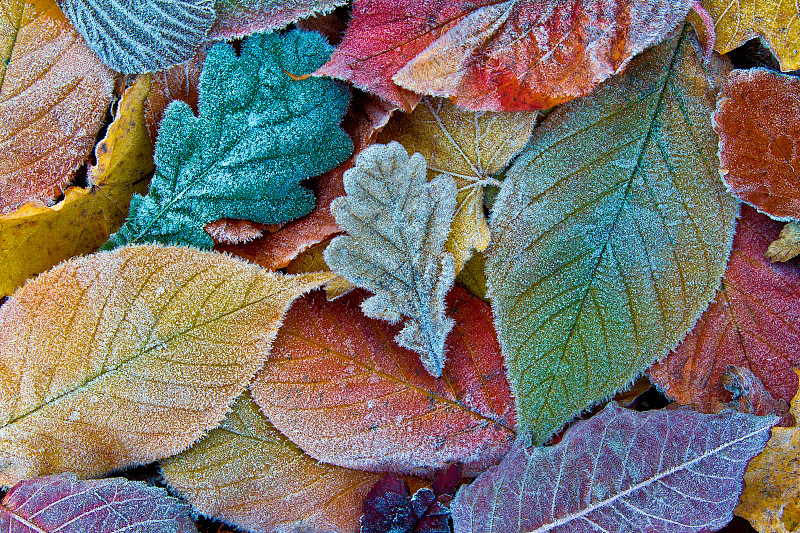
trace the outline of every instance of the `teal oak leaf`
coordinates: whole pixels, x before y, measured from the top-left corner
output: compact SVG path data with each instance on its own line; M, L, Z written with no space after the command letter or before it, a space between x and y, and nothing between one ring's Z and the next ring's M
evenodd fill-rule
M582 411L630 383L639 374L674 348L691 329L716 292L730 251L739 203L727 193L718 173L717 140L711 121L719 86L728 64L717 56L704 63L697 40L688 27L673 33L667 41L634 59L623 74L612 79L589 96L558 108L535 130L528 146L508 172L491 218L492 240L487 251L487 279L507 369L516 397L522 435L539 444Z
M338 125L349 103L350 89L332 80L321 78L299 79L325 62L333 48L317 33L296 30L283 34L259 34L247 38L238 57L232 46L225 43L215 44L208 53L200 80L199 117L195 117L189 105L180 101L171 103L160 126L155 154L156 170L147 196L134 195L127 223L103 246L108 249L132 243L151 242L192 245L201 248L212 248L214 240L203 230L204 224L223 218L243 219L268 224L285 222L307 214L314 206L313 193L298 184L303 180L334 168L352 153L352 142Z

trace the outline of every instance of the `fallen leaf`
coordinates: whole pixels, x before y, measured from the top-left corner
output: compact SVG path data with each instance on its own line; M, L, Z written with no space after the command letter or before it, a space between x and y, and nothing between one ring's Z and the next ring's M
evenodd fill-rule
M794 425L794 421L789 413L789 403L782 399L775 399L765 387L760 379L752 373L749 369L732 365L728 365L721 378L724 388L731 394L731 401L728 406L740 412L762 416L769 415L775 415L781 418L777 425L786 426Z
M147 188L147 177L153 170L152 154L153 148L143 119L143 104L150 86L149 76L140 76L124 93L118 105L116 115L105 136L95 149L96 164L88 170L89 188L69 187L65 192L64 199L52 207L46 207L37 202L27 203L11 213L0 216L0 263L4 266L0 271L0 295L10 295L29 278L52 267L65 259L97 250L122 223L127 215L129 202L134 192L143 193Z
M760 533L796 533L800 528L800 464L797 459L800 448L800 430L797 425L790 428L775 427L764 451L750 462L744 476L745 488L739 503L734 512L748 520ZM800 421L800 393L792 399L791 408L795 421ZM800 377L800 371L794 370Z
M382 472L425 474L456 460L464 462L466 472L472 475L499 461L514 439L515 414L488 305L456 287L448 299L448 309L456 325L448 340L449 361L441 379L430 377L414 353L396 346L390 340L400 327L366 318L357 307L366 294L358 290L330 303L319 292L297 301L287 315L265 367L250 384L253 396L273 425L314 458L340 466Z
M664 39L667 33L684 20L691 4L689 0L664 1L658 0L607 0L589 3L573 0L557 3L511 0L501 2L482 0L475 2L457 1L444 3L431 0L356 0L343 41L331 58L317 73L351 81L355 86L378 95L409 111L419 102L419 93L454 98L455 105L472 110L513 111L544 109L586 94L610 75L620 72L633 56Z
M761 37L779 59L783 71L800 69L800 8L796 2L775 2L771 0L738 0L734 2L727 0L703 0L702 4L715 21L716 41L715 50L722 54L727 53L753 38Z
M453 325L453 321L445 316L444 299L454 280L454 261L452 255L444 251L455 209L457 192L453 177L444 173L428 183L426 176L426 161L420 154L409 156L400 144L393 142L387 145L372 145L357 155L355 167L344 173L344 185L347 195L334 201L330 208L338 224L348 234L333 239L324 252L325 260L332 270L354 284L376 294L360 304L365 315L394 323L407 316L404 327L394 338L397 343L420 354L425 367L432 376L440 377L445 361L445 340Z
M265 32L283 28L293 22L318 14L328 13L337 7L346 4L347 0L216 0L217 18L207 37L212 40L233 40L258 32Z
M782 229L780 235L769 246L764 256L771 261L785 262L790 260L800 254L800 223L796 222L788 222Z
M721 174L730 191L737 197L777 220L800 219L800 79L763 69L733 70L725 79L713 125L719 136Z
M768 391L777 399L791 400L798 389L798 381L791 369L800 365L800 308L797 304L800 293L800 265L771 263L763 256L769 244L779 234L780 224L744 205L726 271L716 297L687 338L661 362L648 369L649 376L667 395L682 404L695 404L700 411L713 412L728 400L720 378L728 365L747 368L761 380Z
M776 417L757 417L730 410L720 415L705 415L686 409L638 412L621 408L612 402L601 412L587 420L576 422L556 446L525 448L519 441L498 466L491 468L472 483L461 488L451 506L455 530L460 533L524 531L528 533L604 531L610 533L640 531L681 532L715 531L731 521L732 513L742 489L742 478L748 461L763 450Z
M410 154L421 153L427 161L429 180L441 172L453 175L459 190L455 214L445 249L453 255L456 274L460 272L473 250L483 251L489 243L490 234L483 208L483 186L488 183L499 183L491 176L501 171L514 156L526 145L537 119L537 112L502 113L465 111L454 106L450 101L436 98L424 98L411 114L396 114L378 136L378 142L399 141Z
M64 20L58 7L52 0L41 0L34 4L24 0L5 0L0 7L0 132L0 214L9 213L24 203L35 200L47 205L61 194L65 186L72 181L77 169L90 154L110 102L114 85L112 75L85 44L69 23Z
M84 531L94 533L126 532L131 533L167 532L174 533L196 533L197 531L186 504L168 494L164 489L117 477L98 480L79 481L72 475L59 474L23 481L11 489L0 504L0 529L8 533L47 533Z
M265 224L280 223L297 218L311 211L314 201L312 193L298 185L301 181L335 167L350 155L353 143L338 126L349 101L349 90L331 80L313 79L294 81L284 73L285 68L301 73L311 71L326 60L331 49L321 36L310 32L293 31L283 34L256 35L245 40L238 56L231 45L219 42L208 52L201 76L200 116L196 117L188 104L179 100L170 105L160 127L155 156L157 170L146 196L134 195L127 223L103 246L108 249L130 243L159 242L166 244L186 244L209 249L215 243L203 229L205 224L224 218L246 219Z
M223 419L229 405L261 367L286 309L297 296L325 282L330 276L322 273L289 278L222 255L188 248L136 246L67 261L29 282L0 308L0 486L44 474L71 471L82 477L99 475L118 468L166 457L185 449Z
M475 252L465 264L463 268L458 274L456 278L456 282L463 286L473 295L480 298L489 303L487 292L487 283L485 271L485 255L480 252Z
M215 21L214 0L153 0L132 2L124 0L114 0L99 2L92 0L58 0L61 9L96 54L112 69L125 73L138 73L164 70L191 58Z
M286 273L295 274L313 272L329 272L331 271L324 258L324 251L330 241L328 241L313 246L299 254L286 268ZM339 274L335 274L333 278L325 284L326 296L329 301L342 296L357 287Z
M151 89L146 100L145 113L151 140L156 141L158 129L168 104L175 100L180 100L188 103L194 112L198 113L199 99L199 81L206 55L205 48L201 48L190 60L162 71L156 72L151 75Z
M493 240L487 251L487 276L498 332L520 415L520 428L538 444L583 410L627 385L655 361L664 357L690 330L715 294L730 250L738 203L725 192L718 173L717 139L711 125L716 90L727 65L713 56L706 64L689 25L661 45L633 60L622 76L612 79L588 97L558 108L535 130L528 146L508 171L491 218Z
M221 425L187 451L162 461L161 472L168 485L191 503L196 513L220 519L246 530L285 533L308 531L332 533L351 533L357 529L361 502L380 475L320 463L310 457L277 430L259 411L258 407L247 393L235 402L233 408Z

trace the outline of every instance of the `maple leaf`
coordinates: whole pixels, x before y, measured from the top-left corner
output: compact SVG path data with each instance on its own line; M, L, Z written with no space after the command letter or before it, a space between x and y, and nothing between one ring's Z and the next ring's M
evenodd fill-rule
M729 410L720 415L705 415L686 409L639 412L623 409L611 401L604 410L589 419L576 422L556 446L527 448L519 441L499 465L482 474L471 484L461 488L451 506L455 529L460 533L523 531L527 533L538 533L557 529L564 532L603 531L614 533L637 531L658 531L668 533L713 531L728 523L742 489L742 478L748 461L763 450L777 417L758 417Z
M153 242L188 244L208 249L215 243L202 227L207 223L223 218L246 219L266 224L284 222L308 213L314 205L313 193L299 186L300 181L333 168L351 155L352 143L338 125L349 101L349 90L334 81L314 78L295 81L286 72L301 74L313 70L327 58L331 48L319 34L297 30L284 34L255 35L246 39L238 57L230 44L218 43L208 52L200 82L200 116L196 118L188 104L178 101L170 105L161 124L155 156L157 170L147 196L133 196L128 222L104 245L106 249L130 243Z
M168 494L164 489L117 477L98 480L79 480L69 474L60 474L24 481L11 488L0 505L0 528L7 533L55 533L61 531L89 531L93 533L153 533L158 532L181 533L197 533L186 504Z
M556 109L534 132L529 144L508 172L491 217L493 239L487 251L487 277L499 335L520 415L520 427L539 443L580 411L623 387L679 343L714 296L731 247L738 204L724 189L718 174L717 140L710 122L715 100L710 97L727 65L716 58L705 63L688 26L666 42L633 60L623 76L612 79L591 95Z
M95 53L111 68L124 73L152 72L166 69L191 58L205 37L215 19L214 0L153 0L132 2L123 0L57 0L62 10Z
M452 176L444 174L429 182L426 178L426 163L423 156L416 154L410 158L402 146L395 142L386 145L373 145L359 154L354 167L343 174L346 196L336 200L330 205L336 221L349 235L334 238L325 250L325 260L333 270L358 286L372 291L376 295L361 303L365 316L396 322L404 316L408 317L404 327L395 337L397 344L420 353L427 372L436 377L441 376L445 358L445 339L454 322L445 316L444 299L454 280L453 255L444 251L456 205L457 190Z
M184 247L133 246L64 262L26 284L0 308L0 466L0 486L38 475L70 471L82 476L100 475L113 469L172 455L188 447L222 419L229 405L262 365L286 309L296 297L328 280L329 273L290 277L264 270L237 259Z

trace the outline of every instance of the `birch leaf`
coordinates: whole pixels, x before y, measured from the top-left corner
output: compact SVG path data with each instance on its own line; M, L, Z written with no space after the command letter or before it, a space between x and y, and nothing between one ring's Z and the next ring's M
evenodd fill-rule
M211 249L214 240L202 229L206 223L225 218L245 219L266 224L283 222L300 217L312 210L314 199L311 192L299 186L300 181L334 168L351 154L352 142L338 126L349 101L349 90L334 81L315 78L295 81L285 71L300 75L311 71L326 60L331 49L320 35L309 32L294 31L281 35L275 34L250 36L244 43L238 56L231 45L219 42L208 52L200 81L200 116L196 118L189 104L178 101L170 105L161 124L155 155L157 170L146 197L134 196L128 220L106 245L107 249L131 243L160 242L167 244L188 244Z
M667 533L695 533L720 529L729 522L742 489L742 478L748 461L763 450L777 417L758 417L729 410L720 415L703 415L687 409L639 412L623 409L612 402L602 411L588 420L576 422L556 446L525 448L518 443L499 465L482 474L471 484L460 489L451 507L456 533L480 533L516 531L529 533L602 531L613 533L656 531Z
M396 322L404 316L409 318L395 340L399 345L419 353L428 372L435 377L441 376L445 358L445 340L454 322L445 316L444 299L454 280L453 256L444 250L455 208L457 191L453 178L446 174L427 182L425 158L417 153L410 157L400 144L394 142L387 145L373 145L359 154L355 166L344 174L344 185L347 195L334 201L330 207L338 225L349 234L333 239L324 254L326 261L334 271L358 286L372 291L376 295L362 302L362 309L367 316Z
M209 39L218 40L234 40L258 32L265 32L283 28L292 23L315 14L326 14L338 6L346 4L346 0L216 0L217 18L209 34Z
M142 193L147 189L146 177L153 171L153 147L148 134L143 113L144 101L149 91L150 84L148 76L140 76L122 96L114 121L108 128L105 137L95 148L96 164L88 170L89 188L68 187L63 200L52 207L43 206L37 202L25 204L14 212L0 216L0 263L4 266L0 271L0 295L9 295L29 278L52 267L61 261L77 255L91 253L106 241L111 233L120 227L127 215L130 199L135 192Z
M460 272L473 250L483 251L489 243L490 234L483 208L483 185L494 181L491 175L499 172L526 144L537 119L537 112L518 112L506 113L466 111L458 108L448 100L435 98L424 98L411 114L395 114L378 137L378 142L399 141L410 154L418 152L425 157L431 179L438 173L446 173L453 176L459 190L456 210L445 249L453 255L456 273Z
M50 204L72 180L76 171L91 152L111 99L114 84L111 74L86 45L52 0L41 0L34 3L23 0L5 0L0 5L0 214L10 212L27 201L37 200L43 204Z
M221 421L233 399L239 395L264 361L284 313L294 298L329 279L328 273L288 277L219 254L178 247L137 246L67 261L29 282L0 308L0 486L44 474L71 471L83 477L100 475L108 471L169 456L182 451Z
M148 0L144 1L116 0L58 0L61 9L96 54L112 69L125 73L137 73L163 70L190 59L206 36L215 19L214 0Z
M0 529L7 533L47 533L84 531L94 533L197 533L187 505L167 493L164 489L120 478L80 481L70 474L49 476L21 482L10 490L0 505Z
M162 461L161 472L168 485L191 503L194 511L251 531L268 531L276 533L294 533L298 531L313 531L331 533L350 533L358 529L361 502L380 475L361 471L342 468L318 462L310 457L277 430L260 411L246 392L234 404L232 410L218 428L211 430L207 436L187 451Z
M487 277L501 342L518 405L521 429L539 443L579 412L620 389L677 345L713 298L730 251L738 203L725 191L718 174L717 139L710 121L725 63L716 57L705 63L689 27L634 60L623 75L611 80L588 97L556 109L535 131L529 144L507 174L492 216L493 241L487 251Z

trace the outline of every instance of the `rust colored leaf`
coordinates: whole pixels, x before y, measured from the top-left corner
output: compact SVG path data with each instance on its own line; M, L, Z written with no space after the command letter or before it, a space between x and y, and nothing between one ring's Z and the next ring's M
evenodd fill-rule
M461 460L472 475L499 461L514 440L516 417L488 305L457 287L450 294L447 307L456 324L448 339L448 363L440 380L429 376L416 353L398 347L391 340L402 327L366 318L358 307L365 294L360 289L330 303L319 292L298 301L289 311L266 365L251 384L252 395L275 426L313 457L331 464L380 472L429 473L450 461Z
M345 4L347 0L217 0L215 6L217 17L215 22L209 33L208 38L214 40L231 40L239 38L258 32L265 32L282 28L299 19L303 19L315 14L328 13L338 6Z
M228 522L246 530L285 533L308 531L331 533L351 533L357 530L361 502L380 475L320 463L310 457L277 430L259 411L249 394L245 394L234 403L233 408L221 425L188 450L162 462L161 472L168 485L191 503L195 512Z
M774 399L790 400L798 390L798 380L790 368L800 366L800 267L795 264L771 263L763 256L769 244L780 232L780 224L744 205L734 239L733 249L722 282L722 287L687 338L661 362L648 369L649 377L671 398L682 404L694 404L702 412L717 412L729 399L721 378L728 364L746 368L758 377Z
M740 412L762 416L775 415L782 417L778 425L787 426L794 425L794 421L789 413L789 404L786 400L780 399L776 400L766 389L760 379L748 369L732 365L728 365L721 378L724 387L731 395L730 407L734 408Z
M714 121L714 126L720 138L720 163L724 180L733 194L777 220L800 219L800 78L777 73L764 69L747 70L734 70L726 77Z
M155 143L157 136L158 128L168 104L174 100L180 100L189 104L195 113L199 115L198 110L199 95L198 90L199 80L205 58L205 48L200 48L194 57L187 61L160 72L152 73L151 89L146 102L145 113L151 140Z
M232 402L263 363L284 313L294 298L330 279L328 273L286 277L223 255L182 247L134 246L67 261L28 282L0 310L0 486L38 475L71 471L82 477L98 475L118 468L166 457L184 450L221 421Z
M609 76L622 70L631 58L646 48L659 42L684 19L691 5L690 0L620 0L544 2L540 0L491 0L440 2L432 0L355 0L349 25L341 45L318 73L352 81L355 86L383 97L408 111L420 101L416 93L453 97L457 105L472 110L526 110L545 109L587 93Z
M0 214L7 213L33 199L49 205L72 180L76 170L90 154L110 101L113 89L113 79L109 70L86 45L83 39L63 17L57 5L51 0L42 0L33 4L24 0L5 0L0 6L0 96Z

